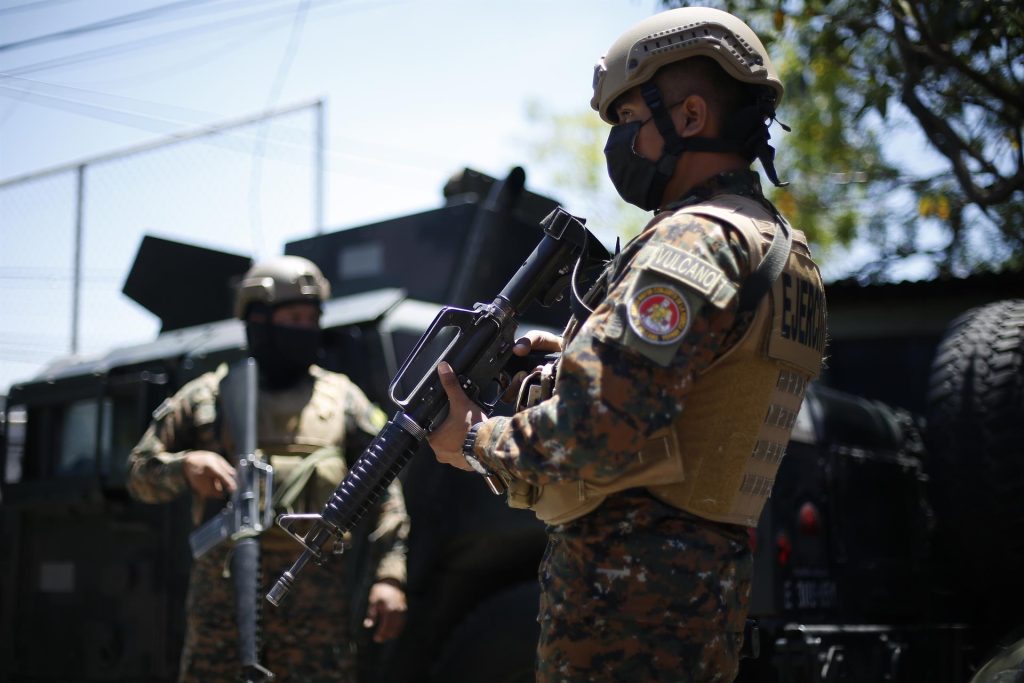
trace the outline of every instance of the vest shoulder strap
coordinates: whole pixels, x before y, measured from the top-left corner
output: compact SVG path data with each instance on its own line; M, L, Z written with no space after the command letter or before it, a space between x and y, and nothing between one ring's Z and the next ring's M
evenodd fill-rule
M777 213L772 213L756 201L737 195L719 195L702 203L682 208L677 212L708 216L734 226L750 240L751 236L737 221L738 216L754 222L773 222L774 226L771 242L760 261L740 287L738 315L753 312L766 294L770 291L786 265L792 245L792 227Z

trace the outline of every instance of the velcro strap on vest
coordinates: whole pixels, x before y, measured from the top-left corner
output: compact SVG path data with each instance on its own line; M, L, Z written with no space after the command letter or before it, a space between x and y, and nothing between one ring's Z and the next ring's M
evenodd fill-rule
M332 458L342 458L341 450L336 446L322 448L303 458L289 474L288 478L282 482L275 492L272 502L274 510L290 510L309 481L315 471L318 464Z

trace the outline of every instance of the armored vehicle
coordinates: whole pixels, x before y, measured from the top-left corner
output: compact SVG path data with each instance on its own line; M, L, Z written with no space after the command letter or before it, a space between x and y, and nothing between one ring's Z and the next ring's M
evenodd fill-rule
M765 513L754 537L756 570L749 649L738 680L759 683L795 681L927 681L1010 680L1020 660L1011 647L1021 622L1023 461L1021 457L1024 303L1017 301L972 308L930 350L931 398L920 411L899 408L829 386L829 373L810 389ZM59 359L31 380L10 387L6 402L0 491L0 680L65 681L175 681L183 628L182 609L190 556L188 500L155 507L130 500L124 488L126 458L159 403L188 380L244 353L243 325L231 317L231 282L249 266L249 258L146 237L124 291L162 317L162 333L151 343L119 348L92 359ZM389 382L442 303L466 306L493 296L541 237L537 223L556 203L524 189L522 172L514 169L502 184L518 184L513 200L495 201L496 180L468 169L445 188L445 205L435 210L295 241L284 251L314 260L331 282L335 297L324 305L325 367L346 373L387 411ZM536 568L545 545L544 528L528 513L510 510L475 476L439 466L425 446L401 474L411 518L408 624L400 640L380 647L364 642L364 679L373 683L531 682L536 633ZM211 278L171 300L161 295L160 282L183 262ZM527 312L525 326L558 330L569 313L564 303Z
M6 414L11 425L2 452L0 591L0 680L175 680L184 626L183 606L190 559L187 537L192 525L186 500L155 506L132 501L125 490L126 456L142 434L155 407L187 381L245 353L244 327L231 317L232 283L250 266L248 258L146 236L123 291L162 319L162 330L154 342L118 348L91 359L58 359L33 380L11 386ZM291 243L285 252L312 258L331 281L335 297L325 303L322 320L327 344L322 366L345 373L386 411L391 407L388 384L443 302L472 307L476 297L493 297L541 239L540 221L556 202L524 189L525 174L517 168L500 184L505 192L498 197L494 179L467 169L445 186L445 204L438 209ZM486 665L523 680L530 676L535 639L536 565L545 543L544 529L532 516L507 509L480 480L437 465L427 448L405 470L407 504L414 521L409 554L409 619L403 639L378 650L366 642L367 680L474 681ZM565 303L531 312L530 327L549 328L569 315ZM183 269L206 276L172 298L163 295L162 282L181 282Z

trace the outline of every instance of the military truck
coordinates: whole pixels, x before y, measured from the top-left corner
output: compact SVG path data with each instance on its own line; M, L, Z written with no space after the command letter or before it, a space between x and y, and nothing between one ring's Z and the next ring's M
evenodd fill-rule
M935 359L933 412L925 416L828 387L828 374L808 392L762 523L753 535L757 571L751 609L753 651L741 667L741 681L967 681L1021 621L1015 581L1020 574L1021 458L1015 449L1022 380L1020 303L971 312L953 326ZM154 342L112 350L92 359L62 359L8 391L0 493L0 680L174 681L183 631L182 607L189 563L187 500L159 506L136 504L124 491L126 457L158 404L189 379L245 352L242 324L230 318L231 284L249 265L249 258L146 237L126 282L125 293L160 316L164 326ZM388 383L441 304L469 305L492 297L541 237L537 223L556 202L526 190L521 169L500 182L468 169L447 185L440 209L290 242L284 251L310 258L322 268L336 296L324 305L325 366L347 374L387 411ZM544 528L528 513L510 510L476 477L438 465L425 446L401 474L414 527L410 543L409 620L402 638L381 648L364 643L364 678L372 683L526 682L532 680L538 590L534 574L545 544ZM210 278L169 301L160 288L183 263ZM569 313L564 303L527 312L524 327L559 328ZM976 391L972 382L980 368L998 390ZM496 202L496 188L518 185L513 201ZM1009 591L986 601L986 587ZM998 353L986 343L1002 333Z

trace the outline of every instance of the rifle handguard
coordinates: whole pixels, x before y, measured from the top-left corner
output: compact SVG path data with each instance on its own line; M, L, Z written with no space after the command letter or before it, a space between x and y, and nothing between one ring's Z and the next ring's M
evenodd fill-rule
M545 303L558 299L556 290L566 284L574 262L579 258L604 258L608 255L579 220L558 207L541 222L545 236L491 304L479 304L472 310L443 307L391 383L390 396L400 408L360 456L345 479L337 487L312 527L301 538L286 527L295 517L278 518L279 525L306 548L289 570L283 573L266 597L275 606L287 595L299 572L311 560L324 563L323 546L332 538L351 530L409 461L427 434L447 414L448 402L435 368L443 360L454 369L466 393L489 412L500 395L498 391L489 403L481 392L492 384L500 387L502 373L508 373L518 316L534 301ZM413 368L422 372L406 391ZM443 334L447 329L455 333L450 339Z

